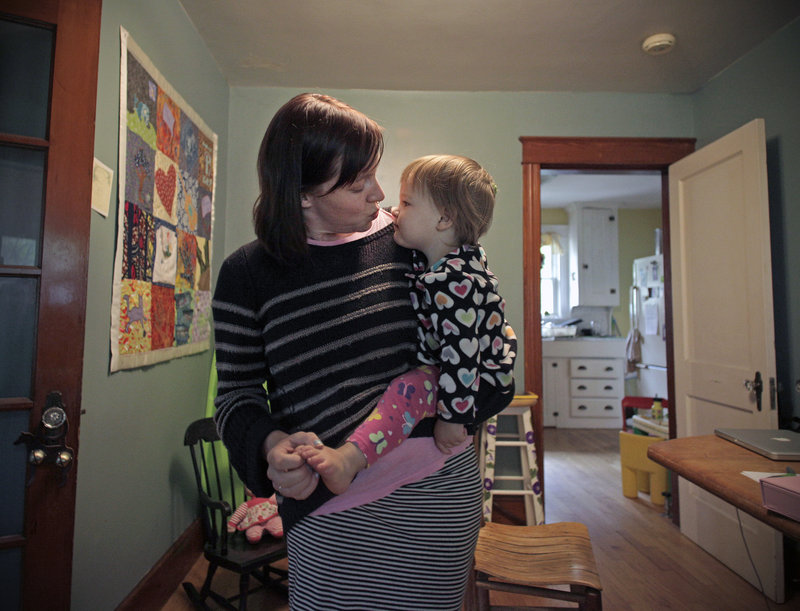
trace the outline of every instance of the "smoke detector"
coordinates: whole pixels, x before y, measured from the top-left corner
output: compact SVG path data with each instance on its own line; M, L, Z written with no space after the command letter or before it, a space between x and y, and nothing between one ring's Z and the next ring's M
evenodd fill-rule
M642 50L646 53L652 55L659 55L667 53L672 50L675 44L675 38L672 34L666 33L660 33L647 37L642 44Z

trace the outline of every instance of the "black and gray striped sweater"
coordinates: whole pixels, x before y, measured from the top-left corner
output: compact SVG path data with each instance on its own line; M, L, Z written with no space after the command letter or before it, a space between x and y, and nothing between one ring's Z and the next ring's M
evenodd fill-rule
M407 273L411 271L410 252L394 244L391 225L363 239L335 246L311 246L308 263L295 267L277 267L256 241L244 246L225 259L218 278L213 305L218 379L215 420L235 469L256 496L265 497L273 494L260 444L271 431L315 431L326 444L337 446L370 413L390 381L416 364L416 319L410 303ZM332 496L321 483L313 495L303 502L285 498L280 510L286 529ZM413 434L431 434L430 422ZM262 386L266 380L270 398Z
M416 316L411 306L407 274L411 271L411 252L394 243L391 225L365 238L338 246L309 246L310 258L303 266L277 267L256 241L244 246L225 259L218 277L213 304L218 382L215 419L235 470L257 497L268 497L273 493L261 447L266 436L273 431L313 431L327 444L336 447L369 415L391 380L417 364ZM285 530L333 496L322 483L306 501L284 499L280 508ZM486 385L477 398L483 417L500 412L508 403L514 387L505 393ZM433 418L422 419L410 436L432 436ZM263 388L266 381L269 397Z

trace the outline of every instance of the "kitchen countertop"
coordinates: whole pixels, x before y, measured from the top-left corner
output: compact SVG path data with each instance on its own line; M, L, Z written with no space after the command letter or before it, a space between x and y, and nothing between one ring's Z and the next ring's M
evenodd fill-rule
M625 348L626 342L625 338L619 337L584 336L576 336L572 337L542 338L542 353L544 357L585 357L616 358L625 358Z

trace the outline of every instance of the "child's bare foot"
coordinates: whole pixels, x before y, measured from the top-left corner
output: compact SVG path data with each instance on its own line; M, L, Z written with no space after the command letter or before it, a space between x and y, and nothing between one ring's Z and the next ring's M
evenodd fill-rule
M347 490L358 472L367 467L366 459L359 449L352 443L348 442L336 449L325 446L299 446L295 449L303 458L320 476L328 489L335 494L341 494Z

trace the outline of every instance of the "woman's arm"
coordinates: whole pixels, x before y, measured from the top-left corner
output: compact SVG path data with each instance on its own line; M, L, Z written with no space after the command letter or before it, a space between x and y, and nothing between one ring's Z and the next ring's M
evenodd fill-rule
M269 497L274 491L267 477L267 461L262 446L270 434L279 430L272 416L264 382L268 379L269 371L264 355L263 341L256 316L257 306L247 271L245 254L241 249L229 257L223 264L218 277L213 304L217 375L218 379L215 420L222 440L228 451L231 463L241 478L257 497Z

